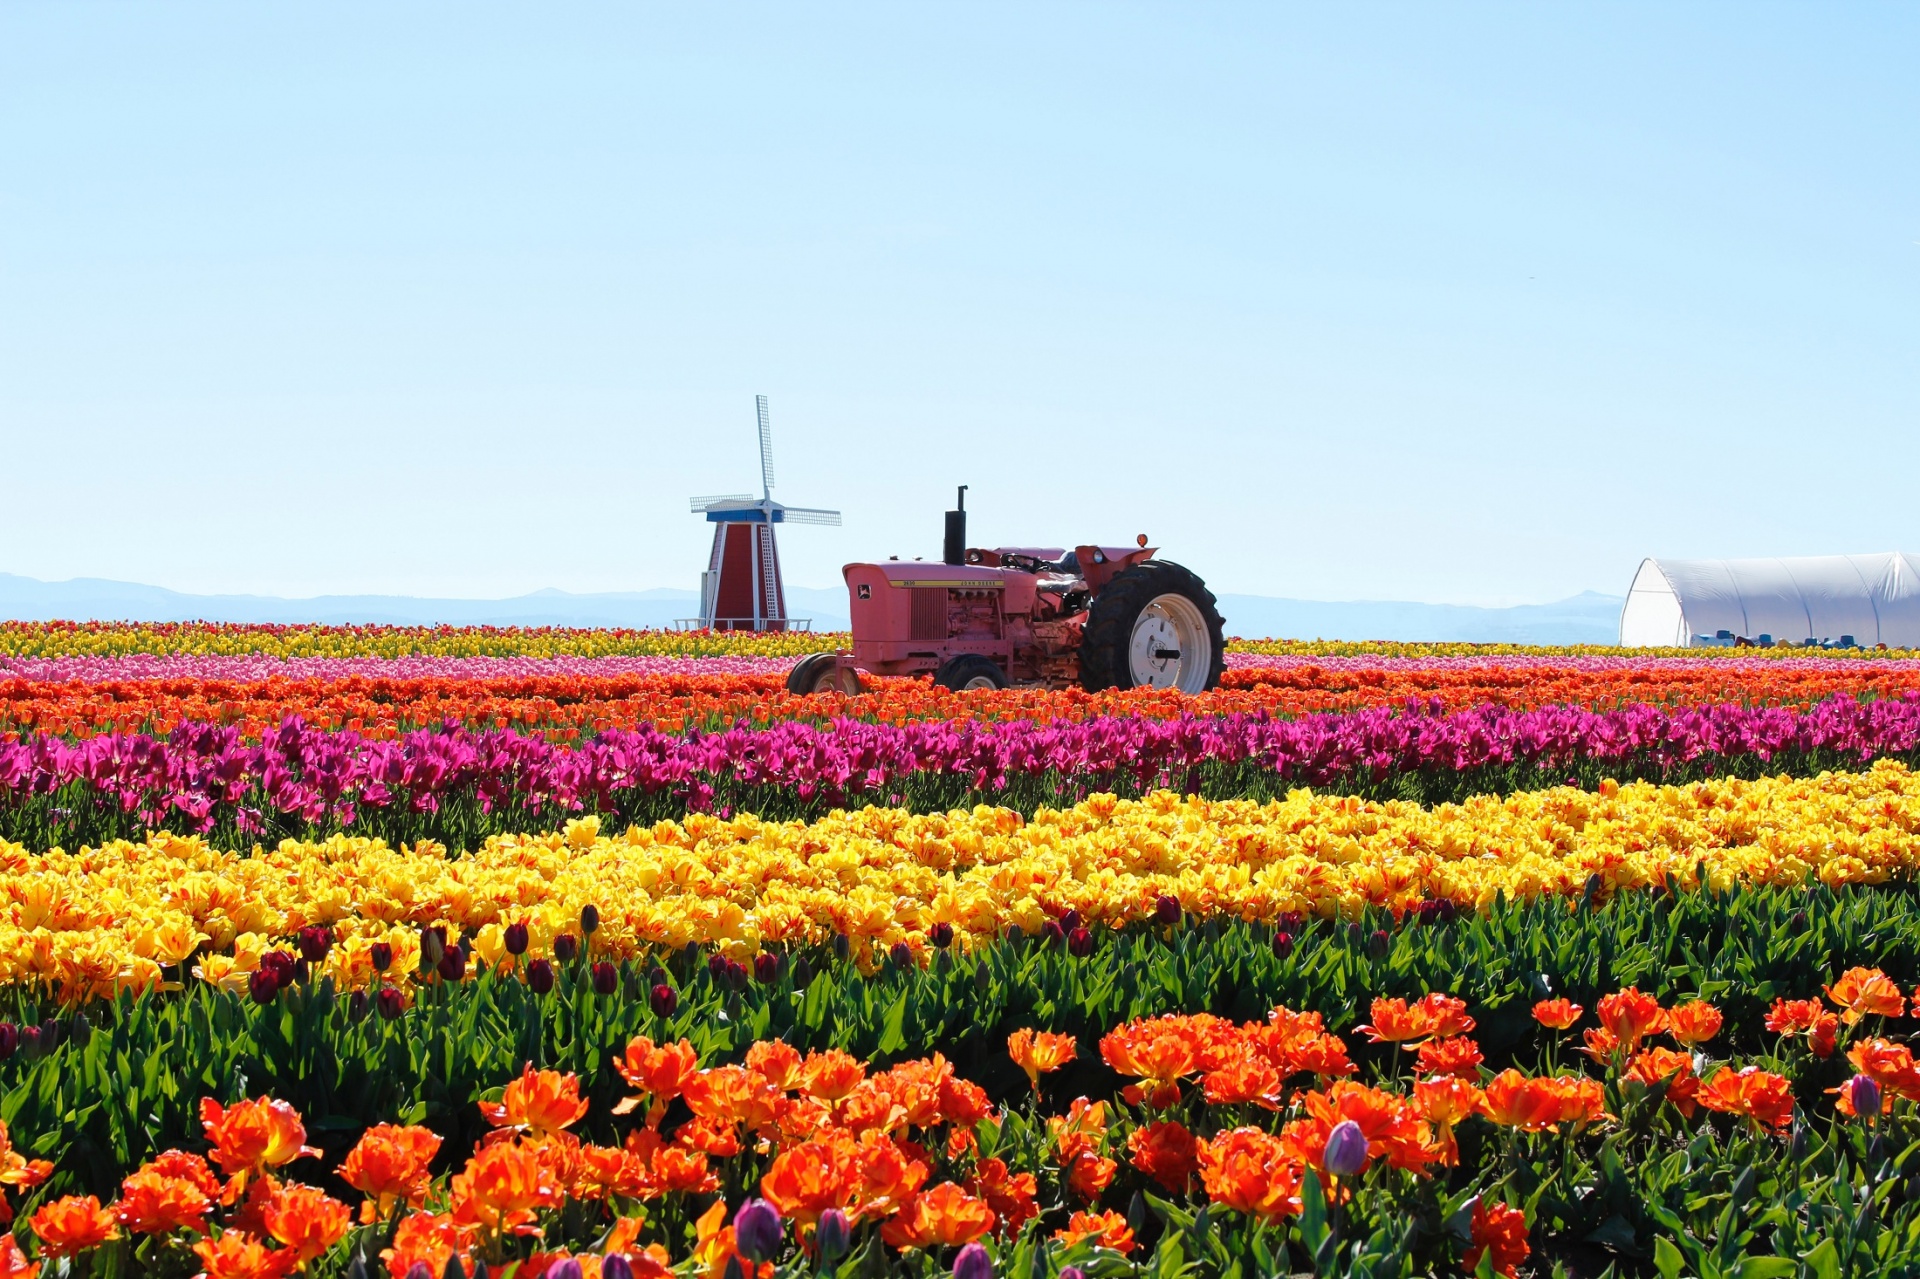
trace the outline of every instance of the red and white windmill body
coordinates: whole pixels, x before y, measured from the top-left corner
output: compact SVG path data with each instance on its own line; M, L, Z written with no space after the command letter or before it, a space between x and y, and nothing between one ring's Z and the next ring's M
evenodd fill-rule
M725 495L691 498L691 510L716 525L709 568L701 577L701 618L688 620L707 629L771 631L806 628L807 620L788 618L774 527L783 523L840 526L839 511L785 506L771 498L774 476L767 396L756 397L763 497L756 501L749 495Z

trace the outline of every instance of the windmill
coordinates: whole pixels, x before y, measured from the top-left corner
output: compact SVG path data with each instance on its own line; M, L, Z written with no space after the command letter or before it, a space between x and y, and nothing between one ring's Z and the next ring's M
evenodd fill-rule
M839 511L784 506L771 498L774 476L767 396L756 396L763 496L757 502L748 495L734 494L691 498L691 510L716 525L709 567L701 578L701 617L691 623L715 630L785 631L796 622L786 612L774 527L783 523L840 526Z

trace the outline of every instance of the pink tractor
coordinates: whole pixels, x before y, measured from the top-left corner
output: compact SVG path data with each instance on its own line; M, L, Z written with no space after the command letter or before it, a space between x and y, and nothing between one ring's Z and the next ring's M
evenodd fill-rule
M954 690L1033 685L1057 688L1078 685L1091 691L1149 686L1196 693L1215 688L1221 679L1224 655L1223 620L1201 578L1178 564L1155 559L1143 533L1135 547L1078 546L1072 549L1027 547L967 548L963 485L957 510L947 512L943 563L898 560L849 564L842 570L850 592L853 651L811 654L793 667L787 685L791 692L859 691L861 672L879 675L932 674L935 683Z

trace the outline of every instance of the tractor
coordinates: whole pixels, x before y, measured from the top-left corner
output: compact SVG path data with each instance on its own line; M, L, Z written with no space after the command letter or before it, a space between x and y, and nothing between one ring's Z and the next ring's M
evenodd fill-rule
M1218 687L1224 664L1223 618L1201 578L1178 564L1158 559L1143 533L1134 547L1099 546L974 548L966 546L965 486L960 486L956 509L947 512L942 563L898 559L845 565L853 636L852 651L814 653L793 666L786 686L793 693L861 690L861 675L931 675L935 684L954 690L1034 686L1098 690L1150 687L1197 693Z

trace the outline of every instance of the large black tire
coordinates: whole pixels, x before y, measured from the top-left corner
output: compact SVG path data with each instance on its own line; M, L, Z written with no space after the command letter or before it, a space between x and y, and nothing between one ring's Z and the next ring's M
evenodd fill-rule
M983 688L1004 689L1011 683L1004 670L989 658L975 654L954 656L941 665L934 675L934 684L953 691L962 691L970 688Z
M791 668L787 680L787 691L797 695L834 692L857 693L862 691L857 674L840 675L836 653L817 653L803 658Z
M1217 688L1224 670L1224 624L1212 594L1198 576L1177 563L1149 560L1120 571L1095 597L1084 629L1081 656L1081 684L1090 691L1127 688L1153 681L1138 679L1130 656L1137 625L1150 606L1172 595L1191 606L1196 633L1203 631L1210 650L1203 660L1181 667L1177 685L1190 693Z

